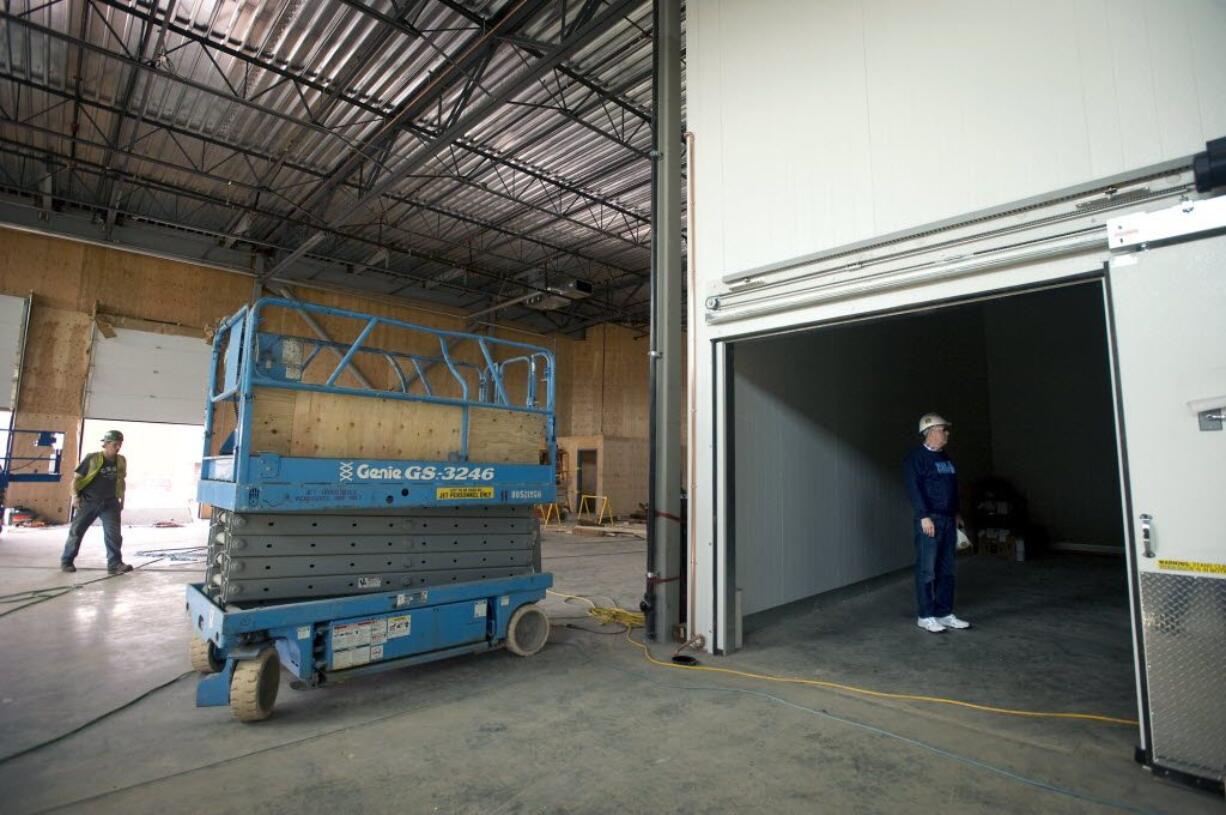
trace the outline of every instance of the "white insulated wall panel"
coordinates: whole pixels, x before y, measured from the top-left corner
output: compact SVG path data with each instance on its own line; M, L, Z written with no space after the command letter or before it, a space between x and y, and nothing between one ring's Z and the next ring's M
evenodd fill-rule
M690 8L687 23L687 103L689 129L696 134L696 268L705 293L723 275L1007 203L1192 154L1226 129L1226 4L1216 0L1085 0L1074 2L847 0L817 3L800 0L705 0Z
M92 365L86 403L86 418L202 425L211 353L211 347L202 339L115 328L116 337L108 339L96 333L93 346Z
M687 9L687 129L694 133L692 251L698 301L723 291L723 276L998 206L1188 156L1226 131L1226 4L1218 0L1085 0L1015 4L1003 0L911 2L904 0L703 0ZM695 458L694 506L695 574L713 578L694 582L695 633L706 636L708 650L730 648L733 625L725 571L730 536L727 432L733 423L722 400L731 372L725 372L721 339L1053 280L1100 269L1106 248L1078 254L714 325L699 317L693 321L695 395L692 446Z

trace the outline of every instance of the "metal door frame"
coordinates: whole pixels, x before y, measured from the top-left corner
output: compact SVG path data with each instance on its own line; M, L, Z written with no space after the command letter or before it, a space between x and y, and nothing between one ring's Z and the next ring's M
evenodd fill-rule
M1139 588L1131 508L1132 502L1118 367L1114 317L1112 310L1108 262L1100 261L1096 270L975 293L920 302L774 330L724 337L713 341L715 369L713 397L722 394L723 399L716 398L715 444L714 501L716 548L712 629L715 633L714 653L721 654L732 651L735 565L734 489L733 481L735 440L728 420L733 406L733 359L737 342L812 331L1018 296L1054 289L1097 283L1100 287L1106 331L1104 363L1110 373L1121 507L1125 515L1123 529L1130 624L1134 655L1133 668L1137 702L1140 743L1133 756L1139 763L1175 778L1187 774L1154 766L1148 760L1151 735ZM1196 784L1195 776L1179 779Z

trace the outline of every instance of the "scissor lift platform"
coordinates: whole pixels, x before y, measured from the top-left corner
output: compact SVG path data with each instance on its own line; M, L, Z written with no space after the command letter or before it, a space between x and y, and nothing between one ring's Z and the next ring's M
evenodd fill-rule
M554 360L549 350L483 335L454 332L287 299L263 298L240 310L216 329L205 413L205 437L198 499L212 507L205 582L187 586L187 608L193 626L192 665L204 675L197 689L198 706L229 704L237 719L256 722L271 715L283 666L297 688L316 686L362 674L504 647L520 655L535 653L548 639L549 621L536 606L553 579L540 571L538 528L531 505L555 499ZM303 338L285 332L300 321L316 326L319 336Z
M195 633L191 645L191 665L203 675L197 687L197 707L229 705L235 717L242 721L265 720L272 712L278 693L282 667L291 674L291 687L299 689L330 684L362 675L505 647L516 655L529 656L543 648L551 628L547 616L535 605L552 585L552 574L545 573L448 585L436 588L280 604L244 609L221 607L204 593L202 584L187 585L186 606Z

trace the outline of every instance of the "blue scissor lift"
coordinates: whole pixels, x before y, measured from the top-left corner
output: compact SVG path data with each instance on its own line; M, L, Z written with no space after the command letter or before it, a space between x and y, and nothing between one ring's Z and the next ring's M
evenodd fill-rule
M279 298L263 298L221 323L214 337L199 499L212 507L205 581L186 587L187 612L194 628L191 662L203 675L197 689L197 706L226 705L244 722L268 718L275 702L282 667L292 673L291 687L314 687L353 676L503 647L523 656L537 652L548 638L549 621L536 605L553 582L541 569L539 527L532 505L555 501L554 359L544 348ZM284 333L300 316L316 328L317 338Z

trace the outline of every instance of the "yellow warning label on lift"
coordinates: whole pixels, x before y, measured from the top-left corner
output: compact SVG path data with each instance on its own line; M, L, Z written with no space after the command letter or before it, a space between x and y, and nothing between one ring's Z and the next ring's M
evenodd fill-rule
M492 499L494 495L494 487L442 487L436 488L436 500L479 499Z
M1159 569L1219 574L1226 574L1226 564L1196 562L1169 560L1163 560L1159 559L1158 563Z

